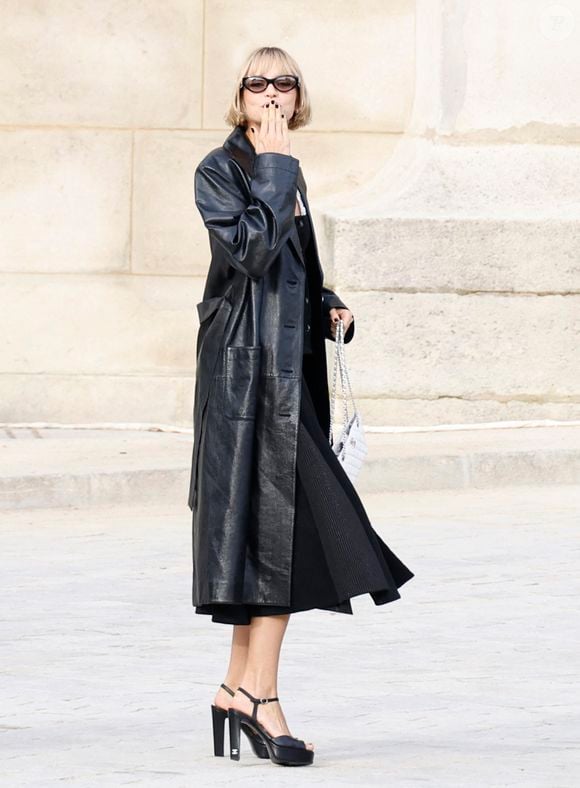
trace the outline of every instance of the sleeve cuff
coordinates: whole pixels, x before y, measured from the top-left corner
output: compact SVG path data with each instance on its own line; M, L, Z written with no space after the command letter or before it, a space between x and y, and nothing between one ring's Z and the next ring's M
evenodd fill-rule
M255 162L255 169L273 168L285 170L293 174L297 174L299 167L299 159L288 154L284 154L276 152L265 152L256 155Z

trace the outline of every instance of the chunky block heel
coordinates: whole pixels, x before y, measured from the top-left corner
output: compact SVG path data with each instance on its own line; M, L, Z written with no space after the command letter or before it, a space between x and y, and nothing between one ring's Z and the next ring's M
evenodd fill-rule
M228 717L229 717L230 754L230 759L235 760L240 760L240 738L241 720L237 710L230 710Z
M228 716L228 711L220 708L212 704L211 708L212 712L213 741L214 745L214 756L224 756L224 739L225 721Z
M212 719L212 724L214 751L215 756L224 756L224 745L225 723L229 711L213 704L211 705ZM266 746L255 732L242 725L242 730L248 738L254 754L259 758L268 760L269 756ZM236 694L228 686L222 683L220 686L228 692L232 697Z
M255 698L242 687L238 687L239 691L246 695L254 703L252 717L236 709L230 709L229 714L230 756L231 760L240 760L240 730L242 726L253 731L267 748L268 756L273 763L280 765L296 766L313 764L314 751L307 748L304 741L291 736L285 735L274 737L270 735L261 723L257 719L257 710L258 704L278 701L279 697L269 698Z

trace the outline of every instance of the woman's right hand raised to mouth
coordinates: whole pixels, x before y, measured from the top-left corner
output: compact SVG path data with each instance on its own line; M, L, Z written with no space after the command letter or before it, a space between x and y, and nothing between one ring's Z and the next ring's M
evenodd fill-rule
M256 153L272 152L290 155L290 144L287 118L282 115L281 106L270 103L263 108L260 128L258 132L254 129L252 132L252 137Z

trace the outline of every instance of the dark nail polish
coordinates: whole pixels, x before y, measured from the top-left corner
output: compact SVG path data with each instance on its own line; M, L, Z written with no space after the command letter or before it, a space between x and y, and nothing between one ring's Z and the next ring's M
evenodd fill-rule
M279 105L276 103L275 106L277 109Z

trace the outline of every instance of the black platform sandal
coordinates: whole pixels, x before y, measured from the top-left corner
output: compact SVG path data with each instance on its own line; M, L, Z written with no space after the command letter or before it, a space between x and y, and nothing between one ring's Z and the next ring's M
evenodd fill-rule
M224 735L225 721L228 716L228 710L222 708L211 704L214 750L214 756L224 756ZM262 759L269 759L268 751L266 746L258 735L244 724L242 729L248 738L251 746L256 756ZM228 692L232 697L236 693L223 683L220 686Z
M270 759L274 764L291 766L308 765L312 764L315 752L307 748L303 740L287 735L272 737L257 719L257 712L258 704L278 701L279 697L269 698L255 698L241 686L237 689L247 696L254 704L252 717L236 709L229 709L230 758L234 760L240 760L240 729L242 725L253 730L260 738L267 748Z

